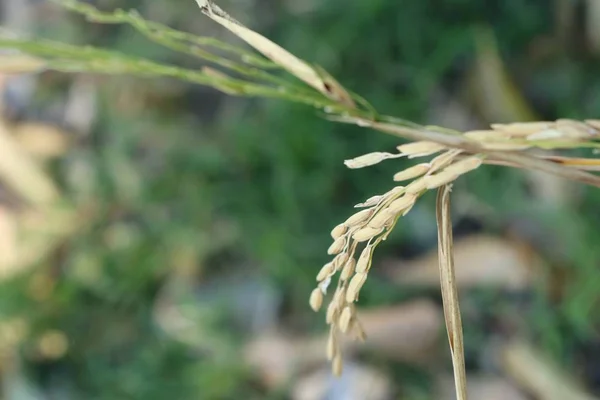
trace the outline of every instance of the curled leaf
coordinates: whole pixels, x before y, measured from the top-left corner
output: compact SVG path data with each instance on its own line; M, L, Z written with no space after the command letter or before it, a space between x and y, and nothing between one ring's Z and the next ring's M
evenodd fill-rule
M351 97L336 80L321 69L317 70L304 61L298 58L280 46L254 31L246 27L233 18L210 0L195 0L204 14L230 31L268 58L298 78L333 100L339 101L349 106L354 107L354 103Z

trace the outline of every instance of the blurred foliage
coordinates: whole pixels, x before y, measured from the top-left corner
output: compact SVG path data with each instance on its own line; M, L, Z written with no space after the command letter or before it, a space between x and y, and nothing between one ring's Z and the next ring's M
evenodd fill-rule
M277 101L228 98L217 92L178 83L115 77L101 80L99 119L92 134L54 168L71 198L82 196L65 176L71 168L85 168L90 191L83 196L94 199L95 212L87 228L33 273L48 275L52 287L43 299L28 295L29 276L2 283L0 306L7 318L25 314L33 329L22 347L25 355L43 331L59 328L69 339L70 347L65 357L51 363L31 361L27 366L32 379L49 388L69 388L69 398L104 399L183 399L286 398L277 394L266 394L240 359L242 340L250 334L239 329L232 335L231 321L208 316L199 319L200 336L225 338L210 351L172 339L156 324L155 313L159 297L173 281L189 295L178 304L194 308L199 290L220 278L240 271L264 279L275 288L282 305L275 312L298 330L323 329L309 312L306 299L319 266L325 262L330 229L351 214L353 205L390 187L393 169L387 163L368 170L348 171L341 161L371 151L384 151L397 144L397 139L355 127L336 125L317 117L313 109ZM478 27L489 26L496 35L502 60L529 105L541 119L590 117L600 113L600 76L597 72L597 56L584 48L559 42L553 35L555 22L549 2L520 0L483 2L472 0L395 2L391 0L306 2L307 13L291 13L291 2L265 1L223 4L230 12L303 59L317 63L384 112L426 123L434 94L441 91L468 104ZM598 286L600 278L599 192L587 188L579 204L563 207L533 205L525 179L519 171L490 167L479 170L456 185L494 211L478 222L478 230L504 231L506 220L522 215L554 232L564 250L561 259L548 258L549 271L560 270L568 279L558 299L542 284L528 300L514 299L486 291L469 293L486 311L485 322L521 312L520 334L540 339L553 356L569 365L583 358L588 345L598 350ZM198 69L199 63L146 41L129 27L91 24L69 14L67 22L42 24L39 31L50 37L97 45ZM389 256L414 256L436 243L432 197L417 205L381 249L375 260ZM193 32L219 29L200 14L193 1L112 1L100 2L103 8L136 8L147 17ZM396 302L413 294L374 276L370 279L361 302L368 306ZM490 325L465 318L467 355L473 355L470 368L478 368L477 350ZM423 392L422 374L397 365L398 379L417 382L406 391ZM55 100L65 94L54 90Z

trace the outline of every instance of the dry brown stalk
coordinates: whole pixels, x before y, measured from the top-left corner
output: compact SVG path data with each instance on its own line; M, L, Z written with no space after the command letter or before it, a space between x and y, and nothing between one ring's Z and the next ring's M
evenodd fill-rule
M445 319L452 359L457 400L467 400L467 391L464 352L463 336L457 286L455 276L454 267L452 226L450 214L450 199L451 185L445 185L438 190L436 210L438 229L438 251L441 289Z

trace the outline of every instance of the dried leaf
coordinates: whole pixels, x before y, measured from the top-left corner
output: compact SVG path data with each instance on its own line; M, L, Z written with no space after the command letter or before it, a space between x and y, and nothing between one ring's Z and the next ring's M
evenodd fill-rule
M246 27L232 17L211 1L207 0L196 0L203 13L239 37L274 62L279 65L298 78L327 96L337 101L340 101L349 106L355 106L349 94L330 76L324 80L323 71L319 71L270 40Z

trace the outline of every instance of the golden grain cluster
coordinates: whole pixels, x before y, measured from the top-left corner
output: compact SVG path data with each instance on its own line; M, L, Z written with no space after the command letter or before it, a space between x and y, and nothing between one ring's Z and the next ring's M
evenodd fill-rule
M372 197L354 207L362 209L330 231L333 241L327 252L335 258L323 266L317 275L317 286L310 295L310 305L316 312L320 309L328 289L334 277L338 276L336 288L326 310L326 322L331 326L327 348L327 358L333 362L333 370L338 376L341 372L342 364L338 335L345 333L354 333L357 338L362 339L366 336L357 317L355 305L370 270L374 248L388 236L399 217L406 215L424 192L441 186L456 179L461 175L480 166L482 162L482 156L473 156L457 159L461 151L446 148L435 143L422 141L398 146L398 154L376 152L367 154L344 162L350 168L360 168L373 165L386 159L405 157L412 158L429 156L440 153L429 162L417 164L393 175L396 182L412 180L405 186L396 186L385 194Z
M322 306L333 279L337 276L336 288L326 309L326 322L331 327L326 351L328 359L332 362L333 372L337 375L341 374L342 362L338 334L352 333L359 339L365 339L365 332L358 319L355 305L369 272L375 247L388 236L399 217L406 215L412 208L419 197L427 191L438 188L454 181L460 176L481 166L485 159L485 154L469 154L460 149L455 149L430 141L419 141L397 146L398 153L375 152L344 161L347 167L353 169L367 167L386 160L404 157L411 159L423 157L436 156L429 161L418 163L396 173L392 179L397 182L409 182L404 186L396 186L386 193L372 197L355 207L361 209L331 231L333 241L328 250L333 259L322 267L317 276L317 286L311 293L309 302L312 309L317 312ZM477 142L482 149L498 151L512 151L541 146L549 140L560 141L574 141L600 136L600 120L575 121L563 119L553 122L543 122L495 124L488 130L479 130L463 133L464 137Z

